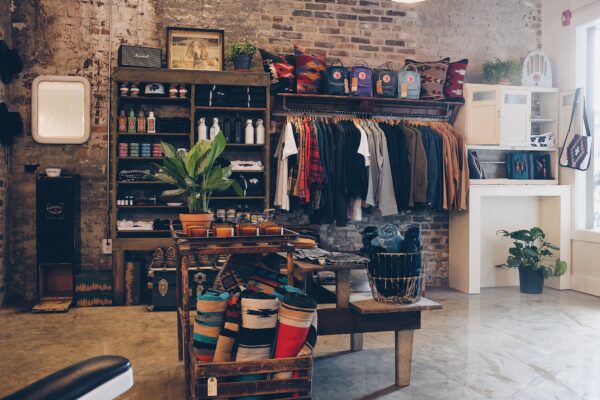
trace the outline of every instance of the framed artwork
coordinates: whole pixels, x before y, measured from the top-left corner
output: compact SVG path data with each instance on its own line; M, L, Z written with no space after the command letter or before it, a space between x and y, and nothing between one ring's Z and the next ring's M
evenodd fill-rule
M167 68L173 69L222 71L224 63L224 30L170 27L169 27L167 29Z

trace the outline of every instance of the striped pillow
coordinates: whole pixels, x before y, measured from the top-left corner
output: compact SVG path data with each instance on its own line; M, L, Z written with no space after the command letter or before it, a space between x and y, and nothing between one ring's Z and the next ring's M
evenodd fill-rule
M312 94L321 92L323 85L323 76L326 68L326 64L324 56L320 56L310 53L304 48L294 44L295 52L296 74L296 92L300 94Z

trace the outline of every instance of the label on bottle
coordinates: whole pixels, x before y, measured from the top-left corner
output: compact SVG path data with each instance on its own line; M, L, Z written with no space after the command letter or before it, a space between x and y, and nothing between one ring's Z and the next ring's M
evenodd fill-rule
M136 120L135 118L132 118L128 119L128 132L132 132L135 133L136 131Z
M126 118L119 118L118 131L121 132L126 132L127 130L127 122Z
M137 131L141 133L145 132L146 119L142 117L139 117L137 120Z
M147 126L148 124L147 131L149 133L156 133L155 117L147 120Z

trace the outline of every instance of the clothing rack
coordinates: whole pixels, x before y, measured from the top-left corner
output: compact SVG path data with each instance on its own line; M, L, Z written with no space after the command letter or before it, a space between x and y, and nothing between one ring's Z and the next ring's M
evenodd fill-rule
M288 109L290 110L274 112L273 111L272 116L276 117L299 116L303 116L321 118L331 118L337 116L349 116L359 118L378 119L388 119L392 120L396 119L403 120L412 120L428 122L432 122L447 121L450 117L450 115L436 116L425 114L407 114L391 113L350 111L325 111L315 112L314 110L296 109Z

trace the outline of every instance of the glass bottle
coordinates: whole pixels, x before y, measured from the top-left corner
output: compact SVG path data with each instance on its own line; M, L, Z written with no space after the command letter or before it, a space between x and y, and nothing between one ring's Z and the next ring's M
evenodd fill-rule
M133 108L131 108L129 114L127 127L127 131L130 133L136 133L136 117Z
M213 140L217 135L220 131L221 129L219 125L219 121L218 118L213 118L213 124L210 129L210 139Z
M242 122L238 114L236 117L234 127L234 143L239 144L243 143L242 140Z
M140 133L145 133L146 131L146 118L143 110L141 110L138 112L137 121L137 132Z
M152 110L151 112L150 110L149 115L147 118L147 133L156 133L156 119Z
M232 141L231 122L229 118L224 118L223 123L223 131L225 138L228 143L231 143Z
M120 113L118 121L118 132L125 133L123 132L127 132L127 117L125 113L125 110L121 110Z
M265 128L263 124L263 120L258 118L257 122L256 131L256 144L260 144L261 145L265 144Z
M205 118L200 118L199 122L198 123L198 141L203 140L208 140L207 127L205 123Z
M248 119L246 122L245 133L245 139L244 143L247 144L254 144L254 128L252 124L252 120Z

